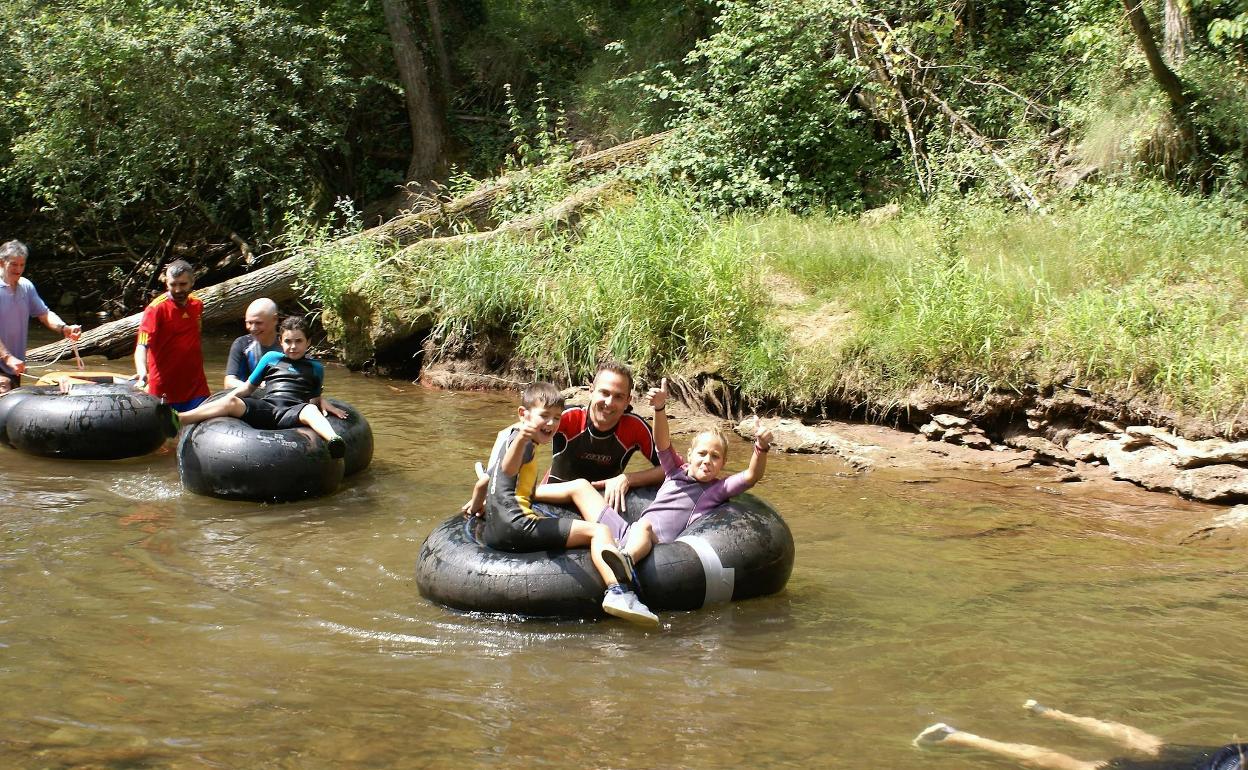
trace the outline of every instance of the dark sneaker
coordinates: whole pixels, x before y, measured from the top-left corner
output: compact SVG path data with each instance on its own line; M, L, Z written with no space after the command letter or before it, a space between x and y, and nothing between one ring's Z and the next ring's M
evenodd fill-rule
M601 555L603 560L612 572L620 585L630 587L636 587L636 576L631 557L615 548L604 548Z
M157 408L168 411L167 420L167 428L169 437L177 436L182 426L178 412L170 407L166 404L162 404Z
M328 441L328 447L331 458L340 459L344 457L346 449L344 440L340 437L336 437Z
M602 605L603 609L607 614L641 625L655 627L659 625L658 617L643 604L632 591L608 591L604 598Z

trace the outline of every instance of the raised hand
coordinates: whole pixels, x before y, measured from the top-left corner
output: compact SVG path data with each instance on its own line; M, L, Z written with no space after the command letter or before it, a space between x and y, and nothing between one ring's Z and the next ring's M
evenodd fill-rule
M669 395L668 391L667 378L662 378L660 388L650 388L647 393L647 399L650 406L657 411L664 409Z
M526 441L532 443L540 443L536 440L539 434L539 427L523 422L519 425L517 441Z
M755 417L755 438L756 442L763 451L767 451L771 446L773 438L773 433L771 428L763 426L760 418Z

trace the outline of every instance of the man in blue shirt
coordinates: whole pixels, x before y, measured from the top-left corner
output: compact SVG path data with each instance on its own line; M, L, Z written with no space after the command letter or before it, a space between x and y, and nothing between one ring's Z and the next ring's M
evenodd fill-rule
M11 240L0 246L0 344L0 393L4 393L17 386L24 371L29 318L36 318L49 329L73 340L79 339L81 326L67 324L54 312L50 310L38 294L33 284L23 276L28 257L28 248L18 240Z
M278 308L275 302L268 298L259 298L251 303L245 313L245 326L248 333L235 339L230 348L224 382L225 388L236 388L244 384L252 373L266 352L282 352L277 330Z

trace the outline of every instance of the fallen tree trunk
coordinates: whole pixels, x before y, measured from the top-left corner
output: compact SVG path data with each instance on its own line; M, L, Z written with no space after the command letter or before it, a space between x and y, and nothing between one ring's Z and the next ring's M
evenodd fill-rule
M278 303L296 297L295 285L297 277L306 264L305 257L295 256L242 276L196 291L195 295L204 302L203 323L207 325L240 319L248 304L255 299L266 296ZM142 312L84 331L77 346L81 355L123 356L133 351ZM63 340L28 351L27 364L47 364L72 356L71 343Z
M389 241L400 247L449 231L454 224L468 223L477 230L491 230L499 225L492 213L496 205L528 171L522 171L484 185L466 195L444 204L433 202L428 206L397 218L344 240L348 242L358 238L372 238L382 241ZM651 135L579 158L564 164L563 177L570 185L600 174L640 165L646 161L669 136L670 131Z
M614 187L611 182L581 191L539 214L498 225L492 221L492 210L501 197L517 182L513 175L484 186L461 198L400 217L377 227L340 239L332 245L342 246L366 238L388 242L397 247L403 247L451 230L452 225L466 223L478 228L489 225L495 228L486 232L444 237L442 247L458 240L488 239L507 234L536 231L552 223L557 227L572 223L581 211ZM252 300L266 296L278 302L296 297L295 282L307 259L306 255L295 255L254 272L196 291L205 304L203 322L209 325L234 319ZM648 136L565 163L564 179L572 183L617 169L640 165L665 141L670 131ZM141 312L84 332L78 346L80 354L120 357L133 351ZM47 364L73 355L69 342L61 341L30 350L26 360L32 364Z
M539 213L506 222L494 229L483 232L471 232L458 235L423 239L403 249L393 258L398 259L411 255L416 250L432 248L449 248L483 243L505 236L533 238L575 227L585 213L598 207L599 203L613 192L622 188L622 179L612 178L606 182L577 192Z

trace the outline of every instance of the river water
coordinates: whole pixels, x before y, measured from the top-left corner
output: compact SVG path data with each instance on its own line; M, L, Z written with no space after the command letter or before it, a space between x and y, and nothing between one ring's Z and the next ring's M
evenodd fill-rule
M79 463L32 458L0 447L0 767L5 768L738 768L1009 768L1001 759L951 749L915 750L909 739L932 721L945 721L990 737L1050 745L1086 759L1107 758L1113 747L1023 712L1024 698L1131 723L1176 742L1218 744L1243 731L1248 640L1240 638L1247 596L1242 540L1181 541L1220 511L1158 495L1057 485L1049 474L919 475L881 470L857 476L834 458L774 455L760 493L787 519L797 542L796 566L785 593L717 609L664 615L661 629L649 632L615 621L534 621L456 613L422 600L413 581L414 561L424 537L461 504L496 430L514 414L514 396L435 392L330 368L326 391L354 403L371 420L377 443L373 466L327 499L268 506L199 497L180 491L172 442L156 455L127 461ZM222 358L209 360L209 378L219 381Z

